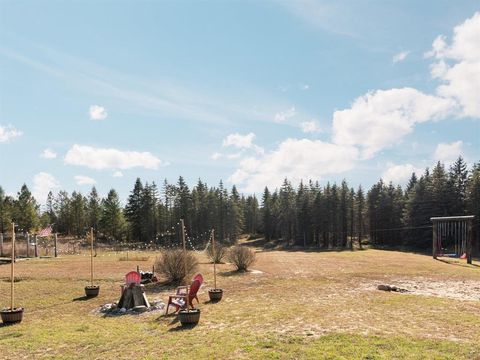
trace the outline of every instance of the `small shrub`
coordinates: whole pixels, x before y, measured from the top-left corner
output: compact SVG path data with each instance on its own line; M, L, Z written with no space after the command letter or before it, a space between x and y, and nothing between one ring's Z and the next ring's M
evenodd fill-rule
M155 265L156 272L160 273L166 278L169 283L176 284L182 283L190 278L198 269L198 262L195 256L190 252L186 252L187 269L187 273L185 273L184 260L184 254L182 250L178 249L166 250L162 252L159 258L157 258Z
M255 253L249 248L242 246L235 246L229 249L228 256L228 260L233 263L236 267L238 271L246 271L255 261Z
M227 253L227 248L220 244L215 244L215 252L213 251L213 247L209 246L207 250L207 254L211 261L216 263L217 264L222 263L222 259L223 260Z

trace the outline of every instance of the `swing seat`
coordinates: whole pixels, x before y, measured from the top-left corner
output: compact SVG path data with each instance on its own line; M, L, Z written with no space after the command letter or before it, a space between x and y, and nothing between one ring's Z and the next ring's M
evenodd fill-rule
M463 253L460 257L460 259L466 259L467 258L467 254L465 253Z

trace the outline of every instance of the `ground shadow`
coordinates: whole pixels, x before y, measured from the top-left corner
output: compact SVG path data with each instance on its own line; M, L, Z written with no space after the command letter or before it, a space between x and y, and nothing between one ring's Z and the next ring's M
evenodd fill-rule
M210 300L203 302L204 305L213 304L219 303L221 300L221 299L219 300Z
M151 293L155 294L163 292L170 291L174 292L180 284L172 284L164 282L156 282L158 283L153 283L145 284L145 290Z
M89 300L95 298L93 297L88 297L84 295L85 296L78 297L71 300L74 301L84 301Z
M174 332L190 330L194 328L199 324L197 323L193 324L189 324L181 325L181 324L175 327L169 329L168 331L170 332Z
M438 258L434 260L436 260L443 263L456 266L465 267L475 267L480 268L480 265L478 264L469 264L465 262L455 261L450 261L443 259Z
M242 271L233 270L229 271L223 272L218 273L218 275L223 277L238 276L244 275L249 273L249 271Z

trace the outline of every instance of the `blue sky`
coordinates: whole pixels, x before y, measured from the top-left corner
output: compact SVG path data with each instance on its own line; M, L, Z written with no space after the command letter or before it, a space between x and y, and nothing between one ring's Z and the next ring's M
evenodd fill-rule
M380 178L403 184L413 170L420 171L440 159L448 164L461 153L469 163L480 160L480 8L475 1L310 1L163 2L159 1L0 1L0 185L9 193L15 193L24 182L42 202L49 190L79 190L87 194L93 183L103 196L113 186L124 200L133 186L136 177L161 184L165 178L174 183L180 174L193 186L199 177L214 186L221 179L230 187L234 182L243 192L260 192L265 185L278 186L286 176L296 183L311 178L322 182L348 180L352 186L369 186Z

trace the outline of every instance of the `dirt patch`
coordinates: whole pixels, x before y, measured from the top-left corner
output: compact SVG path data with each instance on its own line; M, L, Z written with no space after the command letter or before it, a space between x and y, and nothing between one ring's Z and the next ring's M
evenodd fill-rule
M408 290L404 293L409 294L447 298L466 301L480 301L480 281L474 280L449 280L451 279L440 280L422 277L416 277L414 278L398 278L389 280L389 285L395 287ZM381 282L369 282L361 285L360 287L365 290L377 290Z

